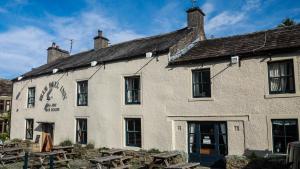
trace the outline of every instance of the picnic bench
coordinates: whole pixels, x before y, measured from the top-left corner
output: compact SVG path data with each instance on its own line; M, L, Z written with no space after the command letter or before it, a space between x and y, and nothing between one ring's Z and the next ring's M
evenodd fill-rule
M32 159L30 161L30 168L39 167L43 169L45 169L46 166L50 164L50 156L53 156L53 164L56 165L63 165L69 168L70 168L69 161L70 163L70 159L67 158L66 153L65 151L55 151L53 152L43 152L31 153L31 157Z
M154 167L159 168L169 167L176 157L180 155L180 153L178 152L162 152L164 153L154 154L156 155L152 155L150 156L154 159L152 161L149 165L149 169L156 168Z
M106 149L108 150L104 149L106 150L102 150L99 152L103 155L101 156L107 156L120 155L125 156L126 154L125 155L126 150L122 149Z
M74 152L74 146L54 146L52 149L52 151L64 151L66 152L66 156L69 158L75 159L74 158L76 157L77 153Z
M6 166L4 165L8 162L13 162L23 159L24 155L23 149L21 148L15 147L17 148L7 148L0 150L0 162L2 166Z
M192 169L197 167L200 166L200 163L181 163L177 164L171 165L167 167L164 168L169 169Z
M106 167L106 168L121 169L129 168L132 166L125 163L124 164L124 160L123 156L119 156L114 155L110 156L106 156L97 158L90 159L90 168L96 166L97 169L102 169Z

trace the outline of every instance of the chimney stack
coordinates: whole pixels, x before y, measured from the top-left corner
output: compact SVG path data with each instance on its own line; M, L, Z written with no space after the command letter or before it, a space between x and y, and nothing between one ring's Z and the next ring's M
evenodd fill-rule
M94 49L96 50L108 47L108 45L109 39L108 39L103 36L103 32L100 30L98 30L98 34L95 38L94 36Z
M187 22L188 28L190 28L194 29L194 30L198 36L200 40L204 40L206 39L204 29L204 17L205 15L203 11L198 7L194 7L187 10Z
M47 50L48 54L47 59L47 63L50 63L59 59L61 59L69 56L69 52L61 49L53 42L51 48L50 46Z

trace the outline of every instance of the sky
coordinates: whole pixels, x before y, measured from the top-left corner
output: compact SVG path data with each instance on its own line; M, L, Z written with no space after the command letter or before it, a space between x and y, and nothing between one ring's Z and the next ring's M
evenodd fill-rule
M18 76L34 68L46 63L47 57L47 49L53 41L63 49L70 51L70 39L73 39L73 43L72 54L91 49L93 48L93 38L96 34L98 29L103 30L104 35L109 39L111 44L113 44L138 38L171 32L186 26L186 10L192 6L191 0L0 0L0 78L10 79ZM199 6L205 12L205 31L208 38L216 37L215 38L248 33L262 30L275 28L282 20L288 17L293 19L300 24L300 0L198 0L195 5Z

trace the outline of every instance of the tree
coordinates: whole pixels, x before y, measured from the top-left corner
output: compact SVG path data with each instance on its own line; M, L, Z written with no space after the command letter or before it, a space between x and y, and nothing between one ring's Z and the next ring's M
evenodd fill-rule
M276 27L283 27L292 26L297 24L293 19L287 18L283 20L282 23L281 23Z

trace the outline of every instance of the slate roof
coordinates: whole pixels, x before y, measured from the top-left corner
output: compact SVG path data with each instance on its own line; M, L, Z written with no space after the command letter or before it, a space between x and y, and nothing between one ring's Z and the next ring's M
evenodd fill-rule
M187 62L191 63L194 61L200 61L212 59L219 59L224 57L229 56L239 55L240 57L247 56L269 52L283 52L295 50L300 50L300 24L298 25L257 32L242 35L238 35L229 37L219 38L200 41L192 48L182 56L172 61L171 64L187 63Z
M0 79L0 96L11 96L12 94L12 82L8 80L2 79Z
M30 77L34 77L52 73L53 69L66 70L70 70L82 67L90 66L91 61L98 61L98 63L105 62L110 62L125 59L129 59L138 57L143 56L148 52L167 52L169 48L179 41L181 39L187 35L187 34L193 30L186 28L184 28L170 33L133 40L113 45L109 46L109 47L97 50L91 50L73 55L72 56L57 60L48 64L43 65L37 68L31 69L33 70L22 75L24 80L25 79Z

